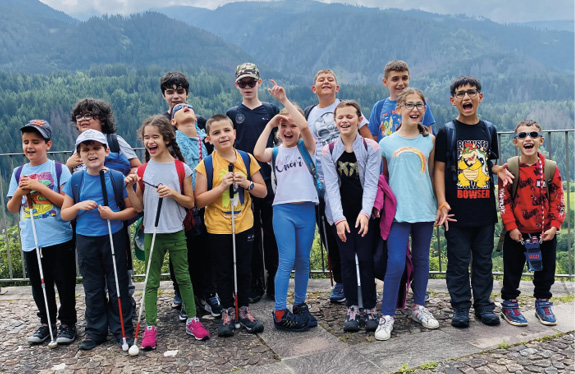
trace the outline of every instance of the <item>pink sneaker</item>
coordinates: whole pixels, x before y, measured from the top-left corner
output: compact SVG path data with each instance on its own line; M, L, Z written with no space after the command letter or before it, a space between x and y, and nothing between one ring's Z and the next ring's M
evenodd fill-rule
M155 326L147 326L144 332L143 338L142 341L142 349L145 351L156 349L156 341L157 331Z
M209 333L204 327L200 321L197 317L195 317L187 319L186 330L187 334L194 336L196 340L201 340L201 341L209 339Z

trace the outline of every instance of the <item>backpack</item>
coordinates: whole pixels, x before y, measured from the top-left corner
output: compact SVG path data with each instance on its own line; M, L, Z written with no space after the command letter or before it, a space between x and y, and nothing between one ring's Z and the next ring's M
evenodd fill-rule
M306 120L308 119L310 112L318 105L316 104L308 106L304 110L304 116Z
M204 159L204 163L206 171L207 185L207 190L211 190L213 185L213 172L214 172L212 155L210 154ZM237 150L241 157L246 167L247 179L251 181L251 177L250 168L251 161L248 153L240 150Z
M453 181L457 181L457 171L456 162L457 158L456 139L456 132L455 125L454 121L450 121L445 125L447 141L446 169L451 171ZM488 136L490 140L497 137L497 133L495 128L493 124L488 121L482 120L488 133Z
M304 142L300 139L297 144L297 147L303 159L306 164L308 169L314 180L314 184L319 197L323 198L325 194L325 186L323 182L319 177L315 164L312 159L308 151L305 146ZM272 167L274 175L274 182L277 186L277 181L275 177L275 162L278 154L279 146L277 146L272 149Z
M120 210L125 210L125 205L123 197L124 181L124 177L121 172L111 169L107 169L110 173L110 178L113 188L114 196L116 203ZM84 171L78 172L72 174L70 180L72 187L74 204L80 202L80 193L81 187L83 183Z
M120 148L117 135L112 133L110 134L106 134L107 141L110 151L108 155L105 160L105 166L111 169L117 170L126 176L130 173L131 169L130 161L122 154L120 152Z
M55 164L56 176L57 177L56 184L57 191L60 192L60 179L62 171L63 164L57 161L54 161ZM20 178L22 170L24 165L21 165L16 169L15 174L15 179L17 183L20 181Z

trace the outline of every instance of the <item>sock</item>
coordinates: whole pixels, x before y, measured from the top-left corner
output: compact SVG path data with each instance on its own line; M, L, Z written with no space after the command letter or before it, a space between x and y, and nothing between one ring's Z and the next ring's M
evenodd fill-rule
M285 315L285 310L277 310L274 312L275 316L275 317L277 321L281 321L281 318L282 320L284 313Z

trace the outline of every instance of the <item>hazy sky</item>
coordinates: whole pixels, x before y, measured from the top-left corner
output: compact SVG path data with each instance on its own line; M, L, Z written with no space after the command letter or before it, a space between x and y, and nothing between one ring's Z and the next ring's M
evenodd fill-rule
M418 9L434 13L449 14L465 14L471 16L481 16L502 23L574 19L575 8L573 0L554 0L550 2L538 0L394 0L325 0L321 2L338 2L371 7L410 9ZM145 10L150 8L174 5L188 5L213 9L235 0L90 0L39 0L55 9L60 10L72 16L100 15L105 13L112 14L128 14Z

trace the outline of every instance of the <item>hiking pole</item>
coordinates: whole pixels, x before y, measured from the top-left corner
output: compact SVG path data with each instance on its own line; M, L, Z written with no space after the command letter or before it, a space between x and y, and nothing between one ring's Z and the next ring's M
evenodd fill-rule
M159 198L158 203L155 221L155 225L152 238L150 249L144 283L143 294L139 311L138 320L133 344L129 350L129 355L134 356L139 355L139 349L137 346L137 342L143 308L146 289L150 268L151 261L154 248L155 240L162 206L163 198Z
M57 347L58 345L57 341L55 340L54 335L52 328L52 324L50 316L49 306L47 296L43 270L41 258L40 249L38 245L38 241L37 236L34 219L33 215L34 215L33 199L30 193L26 195L29 207L29 211L31 222L34 240L36 249L37 259L41 282L46 311L46 315L48 320L48 326L51 340L48 344L48 347L52 349Z
M237 271L236 252L235 229L234 201L234 184L232 183L229 188L230 201L231 211L232 235L233 255L234 279L234 288L235 322L235 328L238 329L240 328L239 317L239 311L237 291ZM231 162L228 166L228 171L233 173L234 166Z
M117 296L118 307L121 327L122 337L122 351L128 351L129 347L127 343L125 332L124 321L122 309L117 269L114 244L110 221L108 218L107 221L108 230L113 266ZM109 206L105 178L105 170L103 169L99 172L104 202L104 206Z
M325 223L324 217L323 214L320 218L321 223L324 236L325 244L326 251L328 255L328 266L330 277L331 287L333 287L334 286L333 275L332 271L331 262L329 254L330 253L329 248ZM320 243L321 241L321 236L320 238Z
M357 279L357 291L358 307L361 311L363 308L363 299L361 281L360 277L359 262L358 257L356 251L355 256L356 271Z

